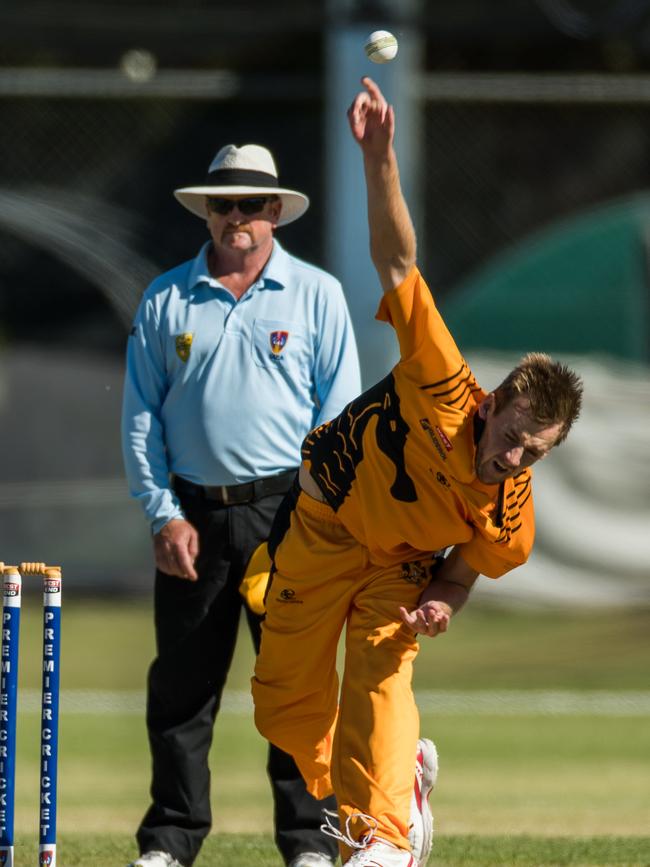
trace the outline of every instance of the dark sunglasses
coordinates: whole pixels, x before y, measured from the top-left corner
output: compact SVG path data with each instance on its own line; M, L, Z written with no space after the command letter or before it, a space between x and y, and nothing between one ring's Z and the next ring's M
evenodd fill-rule
M251 216L262 211L271 197L269 196L260 196L238 199L234 199L219 197L208 197L207 202L209 210L223 216L230 214L236 205L240 213L246 216Z

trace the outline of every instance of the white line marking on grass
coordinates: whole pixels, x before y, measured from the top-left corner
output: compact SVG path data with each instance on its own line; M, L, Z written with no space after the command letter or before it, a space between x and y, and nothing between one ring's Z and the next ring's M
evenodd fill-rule
M416 700L421 711L443 715L548 715L573 716L577 715L630 717L650 716L650 691L590 691L500 690L448 691L425 690L416 692ZM145 696L143 691L62 690L59 710L63 714L145 714ZM221 713L233 715L252 715L252 698L248 692L227 690L222 697ZM29 713L40 712L41 695L39 690L22 690L18 697L19 710Z
M429 691L416 692L416 700L421 711L449 715L469 713L483 715L520 715L524 714L547 715L650 716L650 691L571 691L567 690L547 691L543 690L457 691Z

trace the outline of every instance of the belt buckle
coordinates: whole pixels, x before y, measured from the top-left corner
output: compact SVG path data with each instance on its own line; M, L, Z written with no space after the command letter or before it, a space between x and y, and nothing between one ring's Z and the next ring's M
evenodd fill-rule
M228 504L228 490L227 486L222 485L220 488L221 496L223 504Z

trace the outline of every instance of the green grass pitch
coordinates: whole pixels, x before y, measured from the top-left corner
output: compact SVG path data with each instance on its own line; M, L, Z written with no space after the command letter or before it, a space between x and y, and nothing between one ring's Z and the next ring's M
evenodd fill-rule
M627 865L650 865L650 725L647 716L512 713L452 714L428 705L422 716L422 732L437 741L442 768L432 803L438 833L430 867L513 865ZM648 690L650 612L516 613L470 608L454 622L448 635L423 644L414 680L417 690L606 690ZM147 803L149 763L143 717L139 713L63 713L61 719L59 782L59 862L62 867L124 865L135 855L133 831ZM195 867L281 866L271 838L271 807L265 772L265 747L246 714L224 713L217 723L212 759L215 827ZM130 600L124 603L64 599L62 690L141 690L153 646L149 603ZM23 709L19 719L16 817L17 867L35 862L38 785L38 715ZM39 689L39 600L27 603L22 628L21 690ZM242 636L228 689L246 690L252 660L248 639Z

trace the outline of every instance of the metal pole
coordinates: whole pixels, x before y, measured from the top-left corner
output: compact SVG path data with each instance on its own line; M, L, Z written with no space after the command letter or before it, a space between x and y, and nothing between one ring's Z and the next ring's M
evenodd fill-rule
M375 321L374 317L381 295L381 288L370 259L365 186L360 152L348 129L346 110L360 87L361 76L368 75L376 81L395 108L397 119L395 146L399 162L402 184L417 230L420 222L420 206L418 194L420 135L419 108L411 96L411 81L421 71L423 48L422 39L416 29L417 13L422 0L405 0L389 9L388 4L356 2L352 0L328 0L329 23L325 49L326 72L325 118L326 160L326 244L328 267L343 283L359 346L364 387L374 384L386 374L398 358L397 343L391 328ZM388 29L397 36L399 43L398 55L394 61L381 65L373 64L365 55L364 44L369 33L378 29Z

